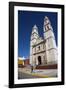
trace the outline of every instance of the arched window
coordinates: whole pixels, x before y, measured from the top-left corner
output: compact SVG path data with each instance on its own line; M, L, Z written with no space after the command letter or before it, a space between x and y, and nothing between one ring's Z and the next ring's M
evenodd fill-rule
M40 46L38 46L38 50L40 50Z
M51 26L50 25L46 25L45 28L45 30L50 30L51 28Z

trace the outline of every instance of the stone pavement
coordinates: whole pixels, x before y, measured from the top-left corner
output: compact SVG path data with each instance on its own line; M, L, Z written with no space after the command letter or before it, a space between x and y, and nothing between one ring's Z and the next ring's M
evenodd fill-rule
M30 75L37 76L43 78L56 77L57 77L57 69L43 69L45 70L41 69L43 70L36 69L35 68L31 74L31 69L29 68L19 68L19 71Z

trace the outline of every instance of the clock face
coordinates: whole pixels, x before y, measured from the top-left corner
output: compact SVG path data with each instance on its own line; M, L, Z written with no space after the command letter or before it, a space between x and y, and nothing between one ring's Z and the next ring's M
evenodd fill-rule
M36 39L35 38L32 42L32 45L36 43Z
M34 45L36 43L36 39L35 39L31 41L31 45Z
M36 39L34 39L33 42L34 44L36 41Z

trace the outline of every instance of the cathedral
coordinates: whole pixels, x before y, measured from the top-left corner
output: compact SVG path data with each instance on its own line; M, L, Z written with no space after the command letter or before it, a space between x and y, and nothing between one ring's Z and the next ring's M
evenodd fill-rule
M36 65L34 66L39 65L44 65L57 64L58 56L56 42L55 37L53 32L53 28L49 19L47 16L45 16L43 26L43 37L45 38L40 37L38 31L39 31L37 26L35 25L33 26L31 35L30 40L30 65L34 65L32 66Z

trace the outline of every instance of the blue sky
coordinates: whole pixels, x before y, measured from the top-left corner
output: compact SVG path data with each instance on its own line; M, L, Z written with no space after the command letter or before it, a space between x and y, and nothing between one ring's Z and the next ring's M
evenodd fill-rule
M43 37L43 29L44 17L47 16L48 16L49 20L50 19L53 29L56 41L56 45L57 43L57 13L53 12L42 12L28 11L18 11L18 57L23 57L28 58L30 53L29 51L30 49L30 38L32 30L32 27L36 24L38 28L39 35L42 37Z

